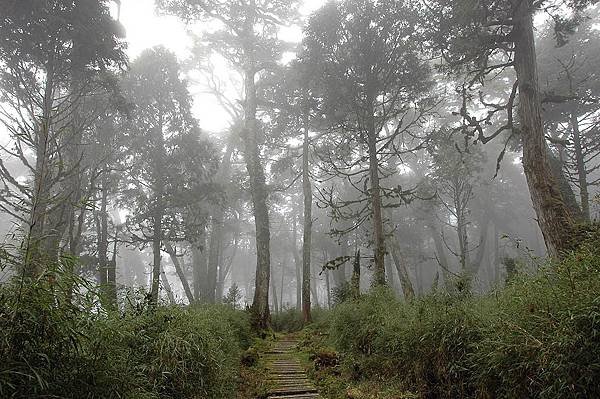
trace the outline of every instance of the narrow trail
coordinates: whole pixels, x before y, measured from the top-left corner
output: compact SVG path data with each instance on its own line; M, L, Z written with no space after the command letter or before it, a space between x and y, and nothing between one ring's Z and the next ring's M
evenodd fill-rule
M265 358L267 366L269 383L273 388L269 391L268 399L274 399L293 398L300 399L321 398L312 382L309 380L300 362L297 358L296 348L298 343L297 337L287 336L275 342L269 351L265 354Z

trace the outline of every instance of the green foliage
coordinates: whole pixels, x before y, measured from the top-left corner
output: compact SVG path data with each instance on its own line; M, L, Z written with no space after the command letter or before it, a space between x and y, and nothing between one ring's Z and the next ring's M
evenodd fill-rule
M516 275L505 290L483 297L433 295L409 304L399 301L386 289L377 289L359 299L342 303L333 312L331 323L331 341L342 354L344 368L355 380L382 380L399 382L402 389L419 392L425 397L445 398L480 397L512 398L519 397L599 397L600 391L597 381L600 377L600 362L597 356L600 350L600 252L595 244L585 244L561 263L547 266L536 277Z
M36 281L29 281L22 286L16 283L0 286L0 396L23 398L47 397L94 398L181 398L196 397L221 399L234 396L241 349L248 346L251 338L247 315L224 306L180 307L161 307L149 309L139 306L123 314L99 314L97 305L88 297L75 296L69 302L58 282L63 281L48 275Z

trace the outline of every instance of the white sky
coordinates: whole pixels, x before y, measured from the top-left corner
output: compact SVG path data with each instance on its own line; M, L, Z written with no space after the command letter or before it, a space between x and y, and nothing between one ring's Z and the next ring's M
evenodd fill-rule
M126 30L126 39L128 43L128 53L130 60L134 60L144 49L159 45L163 45L177 54L178 58L182 61L189 57L189 52L192 42L187 34L184 23L174 17L157 16L154 9L154 0L122 0L121 21ZM202 128L211 132L217 132L226 129L229 124L228 116L210 95L202 94L200 87L191 87L190 90L194 97L194 113L199 120ZM308 15L326 2L326 0L305 0L301 9L302 15ZM284 29L281 33L282 38L288 40L301 40L301 27ZM225 77L229 71L224 71Z

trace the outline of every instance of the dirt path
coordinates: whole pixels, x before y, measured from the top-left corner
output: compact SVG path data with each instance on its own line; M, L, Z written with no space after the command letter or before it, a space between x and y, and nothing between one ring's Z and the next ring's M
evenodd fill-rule
M273 387L270 391L268 398L273 399L294 398L298 399L321 398L318 393L315 387L308 378L301 364L297 357L296 348L298 340L290 335L275 342L265 356L268 372L269 385Z

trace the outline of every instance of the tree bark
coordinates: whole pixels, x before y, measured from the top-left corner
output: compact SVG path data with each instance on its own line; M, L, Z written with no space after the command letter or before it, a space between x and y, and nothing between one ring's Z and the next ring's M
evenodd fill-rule
M569 236L572 231L573 223L572 216L565 205L557 184L552 174L546 151L546 145L541 115L541 105L539 91L537 66L532 17L533 0L512 0L513 10L513 35L515 46L515 70L518 82L520 127L522 132L523 142L523 165L537 219L550 255L557 257L561 257L564 251L568 250Z
M585 164L584 153L581 140L581 135L578 118L575 112L571 113L570 118L573 136L573 140L576 162L577 174L580 196L581 210L584 221L589 222L590 220L590 215L589 194L586 165Z
M160 289L161 257L162 238L163 236L162 225L164 213L164 175L163 177L164 153L163 118L162 113L159 112L156 130L155 145L155 161L153 174L154 174L154 191L153 230L152 242L153 252L153 267L152 274L151 295L152 305L158 304L159 293Z
M390 238L391 243L390 248L391 246L392 257L398 273L404 297L408 301L414 299L415 295L414 289L408 273L407 265L403 256L400 249L397 238L394 233Z
M255 291L252 306L255 327L262 329L268 328L270 320L269 303L270 259L270 226L267 200L268 196L264 172L259 153L258 140L258 124L256 119L257 105L255 81L255 71L254 66L249 66L245 72L245 135L244 133L246 167L250 178L250 187L255 221L257 261L255 284Z
M170 304L175 305L176 301L166 274L161 268L160 273L160 275L161 279L169 300Z
M312 322L311 311L310 282L311 278L311 256L312 234L312 190L309 172L309 153L310 149L309 134L309 117L308 110L305 109L303 119L304 128L303 149L303 163L302 178L304 211L303 236L302 259L302 311L304 323L306 324Z
M382 203L379 176L379 163L377 149L377 134L373 111L370 111L367 117L367 134L369 161L369 169L371 188L371 201L373 216L373 226L375 250L374 251L374 285L386 285L385 268L385 238L383 230Z

